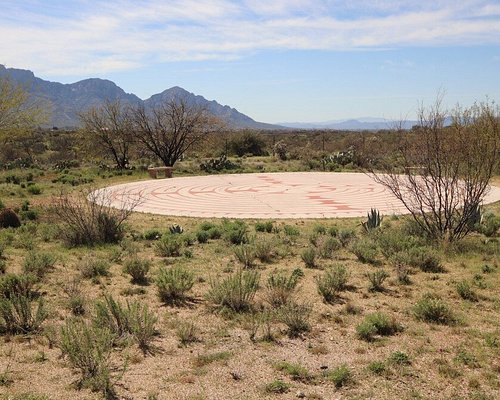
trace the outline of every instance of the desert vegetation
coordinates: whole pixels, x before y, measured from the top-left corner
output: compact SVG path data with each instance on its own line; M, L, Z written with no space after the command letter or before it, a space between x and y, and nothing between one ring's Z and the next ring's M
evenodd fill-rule
M86 149L73 132L33 130L33 137L37 144L29 157L17 142L0 147L0 397L20 399L113 398L174 399L292 398L463 399L496 399L500 393L499 366L500 347L499 304L499 203L476 207L467 220L467 229L454 237L430 234L429 228L410 216L380 216L375 209L365 218L325 220L228 220L181 218L134 214L132 205L121 210L86 201L92 187L146 178L146 166L157 160L131 146L127 166ZM206 138L203 147L194 143L175 164L177 175L205 174L200 164L224 155L236 168L215 170L221 172L321 170L350 171L371 167L381 171L399 145L398 132L295 132L291 133L227 132ZM491 181L498 184L498 164L491 167Z

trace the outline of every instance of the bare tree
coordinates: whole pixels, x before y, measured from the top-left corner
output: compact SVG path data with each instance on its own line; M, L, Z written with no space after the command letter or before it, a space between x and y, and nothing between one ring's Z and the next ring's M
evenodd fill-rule
M440 99L429 109L420 108L418 126L408 132L401 131L402 141L397 152L398 163L387 163L381 172L371 171L375 180L389 189L404 205L421 228L432 238L441 240L452 241L463 237L470 231L472 219L487 193L490 180L498 166L500 135L499 110L491 103L476 104L466 109L457 107L451 115L451 124L446 127L447 115L442 109Z
M107 101L101 106L92 108L85 112L80 114L79 117L83 124L83 129L84 141L89 145L91 152L100 152L105 154L113 159L118 169L127 169L129 162L129 156L131 148L134 142L134 135L130 109L124 107L118 100L113 102Z
M165 166L173 166L190 147L206 138L208 134L222 126L219 120L202 108L189 105L183 100L172 100L162 104L149 112L142 106L136 109L134 113L134 128L137 139L151 155L161 160Z

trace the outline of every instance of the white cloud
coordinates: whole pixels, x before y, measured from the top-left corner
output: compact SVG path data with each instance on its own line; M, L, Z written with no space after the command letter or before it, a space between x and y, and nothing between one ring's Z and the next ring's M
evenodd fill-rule
M394 1L382 0L353 2L345 0L246 0L239 2L223 0L155 0L141 1L123 0L88 2L83 0L64 6L45 7L46 4L32 0L25 3L20 1L6 8L0 17L0 63L21 67L27 67L45 75L84 75L131 69L154 62L195 61L216 59L231 60L257 51L278 49L319 50L373 50L390 47L500 44L500 12L498 4L480 0L451 1L441 0L426 2L411 0Z

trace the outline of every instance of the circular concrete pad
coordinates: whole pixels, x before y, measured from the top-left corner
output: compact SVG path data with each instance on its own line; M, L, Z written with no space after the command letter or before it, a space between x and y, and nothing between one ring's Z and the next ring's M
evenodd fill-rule
M383 186L377 183L368 175L361 173L298 172L294 173L263 173L178 177L169 179L151 180L122 184L103 189L111 196L112 206L119 207L136 201L135 211L175 216L204 217L251 218L260 219L357 217L365 216L371 208L376 208L383 214L401 214L407 212L403 205ZM490 202L500 200L500 189L493 187L486 200Z

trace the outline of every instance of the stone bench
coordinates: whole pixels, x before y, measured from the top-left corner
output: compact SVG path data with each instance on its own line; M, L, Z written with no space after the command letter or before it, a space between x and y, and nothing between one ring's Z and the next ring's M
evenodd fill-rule
M163 174L165 179L166 178L172 178L172 175L173 167L149 167L148 170L149 176L154 179L157 179L159 174L161 175Z

